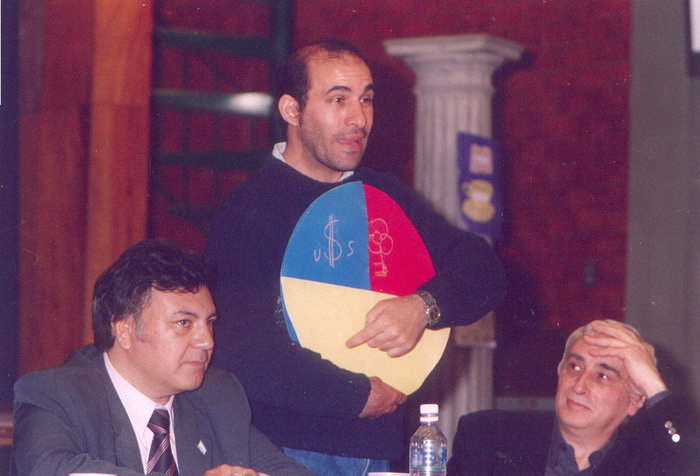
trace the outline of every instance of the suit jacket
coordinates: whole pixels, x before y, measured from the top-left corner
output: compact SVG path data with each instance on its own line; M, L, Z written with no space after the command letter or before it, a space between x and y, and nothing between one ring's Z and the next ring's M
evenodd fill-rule
M101 352L90 344L73 352L62 366L26 374L15 383L14 424L13 445L17 475L66 475L72 472L97 472L127 476L144 474L136 437L126 412L107 373ZM251 424L251 414L245 394L237 379L231 374L216 368L209 368L201 388L176 395L173 404L179 472L180 476L200 476L208 469L223 464L240 465L274 475L310 475L310 473L286 456Z
M448 476L543 476L545 470L555 417L553 413L543 412L510 412L499 410L485 410L461 416L454 440L452 456L448 464ZM660 401L650 409L642 409L621 426L612 446L594 471L595 476L638 476L673 475L680 476L700 474L699 453L696 422L672 394ZM674 442L666 426L668 421L680 438L679 442Z

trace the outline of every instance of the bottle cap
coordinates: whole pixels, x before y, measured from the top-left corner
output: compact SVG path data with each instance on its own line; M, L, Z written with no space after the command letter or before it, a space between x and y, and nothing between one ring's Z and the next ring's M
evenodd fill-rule
M439 410L439 408L438 404L421 404L420 407L420 411L421 415L432 414L438 414Z

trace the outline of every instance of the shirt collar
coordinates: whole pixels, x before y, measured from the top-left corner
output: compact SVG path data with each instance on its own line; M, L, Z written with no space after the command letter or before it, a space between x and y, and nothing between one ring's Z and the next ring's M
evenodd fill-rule
M157 408L167 408L172 423L173 419L172 407L174 398L172 395L164 406L159 405L136 388L120 374L112 364L107 353L104 353L104 361L109 376L133 426L134 430L137 435L142 435L147 426L153 412Z
M286 151L287 142L279 142L274 144L272 152L273 157L288 165L283 156L285 149ZM354 171L347 171L342 174L338 182L340 182L344 180L353 175Z
M575 454L572 446L567 443L562 436L556 421L553 426L551 443L549 449L546 467L546 476L551 475L584 475L593 474L593 470L599 465L616 440L618 432L617 429L604 447L591 453L588 458L590 466L586 470L579 471L575 458Z

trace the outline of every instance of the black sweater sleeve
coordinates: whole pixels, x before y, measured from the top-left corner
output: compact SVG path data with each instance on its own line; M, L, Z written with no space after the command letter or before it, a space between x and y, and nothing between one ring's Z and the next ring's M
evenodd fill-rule
M441 309L442 317L437 327L446 327L469 324L478 320L495 307L504 295L506 288L505 272L494 250L482 236L456 228L415 193L389 174L380 174L364 169L360 177L369 184L381 189L395 200L402 208L419 233L429 252L435 269L435 276L420 287L433 295Z

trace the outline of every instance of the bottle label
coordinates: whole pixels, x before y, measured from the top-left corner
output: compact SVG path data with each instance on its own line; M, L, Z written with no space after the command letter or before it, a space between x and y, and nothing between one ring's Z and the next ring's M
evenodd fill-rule
M447 449L444 447L420 448L412 448L410 463L410 472L411 476L437 476L445 474L446 468Z

